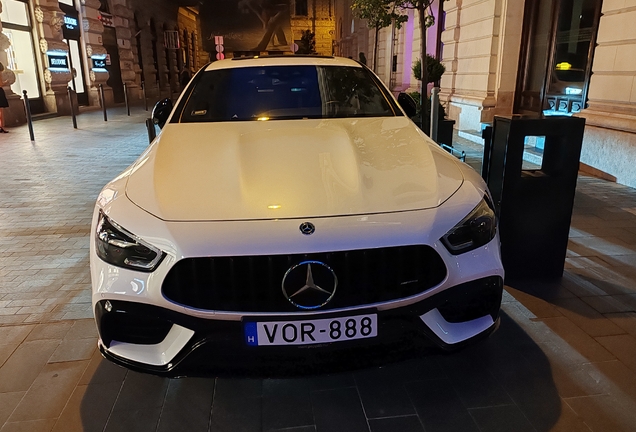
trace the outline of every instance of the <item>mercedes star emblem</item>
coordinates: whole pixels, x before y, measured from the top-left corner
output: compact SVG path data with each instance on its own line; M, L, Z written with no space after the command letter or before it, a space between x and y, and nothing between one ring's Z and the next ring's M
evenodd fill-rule
M285 297L291 304L301 309L316 309L321 307L328 303L333 297L336 291L338 281L335 273L330 267L323 263L318 261L304 261L288 269L283 278L282 283L282 290Z
M310 235L314 233L315 231L315 227L312 223L308 222L303 222L300 226L299 228L302 234L306 235Z

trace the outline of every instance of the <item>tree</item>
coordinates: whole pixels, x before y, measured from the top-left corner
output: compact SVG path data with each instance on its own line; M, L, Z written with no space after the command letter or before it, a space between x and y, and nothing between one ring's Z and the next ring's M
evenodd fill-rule
M315 34L308 29L302 31L302 33L297 54L316 54L316 50L315 47L316 43L315 38Z
M355 16L361 19L365 19L369 28L375 29L375 35L373 61L373 70L376 71L377 63L378 38L379 30L389 26L393 23L400 29L402 23L408 21L408 16L401 14L397 6L398 1L380 0L354 0L351 8Z
M439 60L434 57L427 54L426 59L427 77L428 83L432 83L440 80L442 75L446 71L445 67ZM421 59L417 59L413 64L412 69L414 76L417 80L421 80Z
M432 4L434 0L396 0L394 6L403 9L413 9L417 10L419 14L421 37L421 48L420 59L426 59L426 35L427 29L435 24L435 17L432 10ZM427 83L429 82L428 78L427 67L420 67L420 79L422 84L420 100L427 100ZM422 117L420 124L424 124ZM423 116L424 110L421 110Z

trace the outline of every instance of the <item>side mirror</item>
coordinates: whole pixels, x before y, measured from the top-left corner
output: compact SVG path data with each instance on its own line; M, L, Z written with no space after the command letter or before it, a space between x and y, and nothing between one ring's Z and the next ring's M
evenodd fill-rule
M152 111L152 115L151 116L153 123L157 125L162 129L168 119L173 108L173 104L172 99L166 98L157 102Z
M409 118L415 116L417 112L417 105L414 99L409 95L405 93L400 93L397 100L399 105L400 105L406 114Z

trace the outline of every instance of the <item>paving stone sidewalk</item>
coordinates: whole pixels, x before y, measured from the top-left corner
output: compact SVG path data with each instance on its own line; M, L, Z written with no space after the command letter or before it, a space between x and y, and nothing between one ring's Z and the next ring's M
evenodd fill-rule
M131 163L148 144L144 121L148 113L136 107L129 118L121 107L110 110L107 124L99 111L84 113L78 117L79 130L74 130L69 116L35 122L36 141L31 143L25 125L0 137L0 431L277 431L281 432L338 431L406 432L415 431L636 431L636 190L586 176L579 176L566 268L563 279L550 282L518 282L506 287L500 329L489 339L455 354L428 353L357 370L308 376L255 379L242 377L167 379L127 371L102 359L96 348L96 334L90 306L88 259L89 224L95 199L102 186ZM480 147L464 142L472 166L479 165Z

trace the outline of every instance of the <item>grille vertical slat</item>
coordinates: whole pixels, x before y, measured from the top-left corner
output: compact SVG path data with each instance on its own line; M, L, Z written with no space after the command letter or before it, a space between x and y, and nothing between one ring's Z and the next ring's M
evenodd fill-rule
M237 284L237 276L235 270L234 262L234 258L229 258L229 263L230 269L229 276L229 284L231 293L230 296L232 302L236 303L237 299L237 294L238 292L236 288Z
M248 257L248 268L249 270L246 276L249 281L248 286L250 287L249 291L249 295L250 305L254 305L258 304L258 294L259 290L256 284L255 277L255 270L254 257Z
M207 310L246 312L300 312L297 308L286 300L281 289L282 279L289 268L304 261L317 261L322 262L333 269L338 279L338 287L332 300L322 308L326 310L365 305L394 300L414 295L434 287L445 278L447 270L440 256L429 246L403 246L372 249L310 254L224 257L207 257L183 259L172 267L164 281L162 291L166 298L179 304Z
M274 260L272 256L268 256L267 259L267 282L268 292L275 292L276 288L276 284L274 282Z

